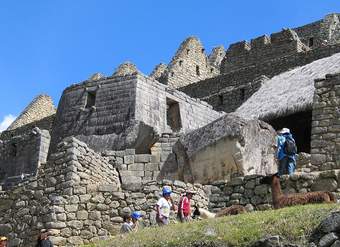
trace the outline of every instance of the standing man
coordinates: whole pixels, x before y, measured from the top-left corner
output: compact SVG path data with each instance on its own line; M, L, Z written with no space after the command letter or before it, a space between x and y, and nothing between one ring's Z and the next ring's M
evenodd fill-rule
M170 213L170 209L175 210L174 204L172 198L171 199L171 194L172 192L170 187L163 187L162 194L162 196L158 201L156 205L156 211L157 215L156 216L156 220L159 226L168 225L169 223Z
M180 219L181 222L186 222L191 220L191 200L195 192L191 190L187 190L185 195L181 197L180 202L180 204L178 210L178 215Z
M278 168L278 175L280 176L286 174L290 175L295 172L296 164L296 157L297 149L295 141L291 134L289 129L288 128L284 128L278 132L277 140L277 144L278 150L277 148Z

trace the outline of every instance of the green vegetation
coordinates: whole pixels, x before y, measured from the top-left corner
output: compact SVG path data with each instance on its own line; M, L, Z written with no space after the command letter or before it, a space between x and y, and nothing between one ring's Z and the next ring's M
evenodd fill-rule
M246 246L255 241L267 235L281 235L287 242L298 244L305 246L309 236L319 223L332 211L340 210L340 205L334 204L318 204L316 205L296 206L277 210L259 211L251 213L208 220L195 221L183 224L174 224L167 227L161 227L146 228L138 232L122 236L116 236L109 240L86 246L89 247L157 247L172 247L176 246L185 247L190 246L193 242L208 241L216 243L226 243L230 246Z

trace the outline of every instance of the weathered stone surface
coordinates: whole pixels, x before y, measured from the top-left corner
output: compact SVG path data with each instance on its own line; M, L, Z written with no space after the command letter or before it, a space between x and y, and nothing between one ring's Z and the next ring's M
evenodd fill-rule
M183 159L184 163L180 166L185 170L184 181L193 181L206 184L217 180L230 179L232 174L248 175L253 174L267 174L274 173L276 166L274 160L275 131L268 125L258 120L247 121L231 114L229 114L198 130L185 135L180 138L180 143L181 147L177 150L185 150L184 154L179 151L175 154ZM178 171L184 173L175 166L173 169Z
M319 179L314 182L316 183L313 183L312 188L311 186L312 191L335 191L338 186L337 181L335 179L329 178L319 178Z
M319 244L320 247L328 247L332 245L337 239L338 241L338 237L335 233L331 232L332 233L329 233L325 235L320 239Z

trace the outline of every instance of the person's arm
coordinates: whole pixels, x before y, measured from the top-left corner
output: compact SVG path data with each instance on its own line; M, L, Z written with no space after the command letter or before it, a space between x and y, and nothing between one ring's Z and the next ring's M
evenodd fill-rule
M170 196L170 200L169 198L171 205L171 209L175 211L177 210L176 205L174 203L172 198Z
M160 206L158 202L156 205L156 219L162 219L162 215L160 213Z

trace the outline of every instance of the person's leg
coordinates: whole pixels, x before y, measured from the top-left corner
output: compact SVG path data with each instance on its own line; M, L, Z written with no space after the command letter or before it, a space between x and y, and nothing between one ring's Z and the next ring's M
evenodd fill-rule
M282 176L282 175L286 174L286 170L287 164L286 165L287 161L286 163L286 157L280 160L279 161L278 172L278 176Z
M296 165L295 166L295 161L292 159L288 159L288 167L287 165L288 171L288 175L290 175L294 173Z

